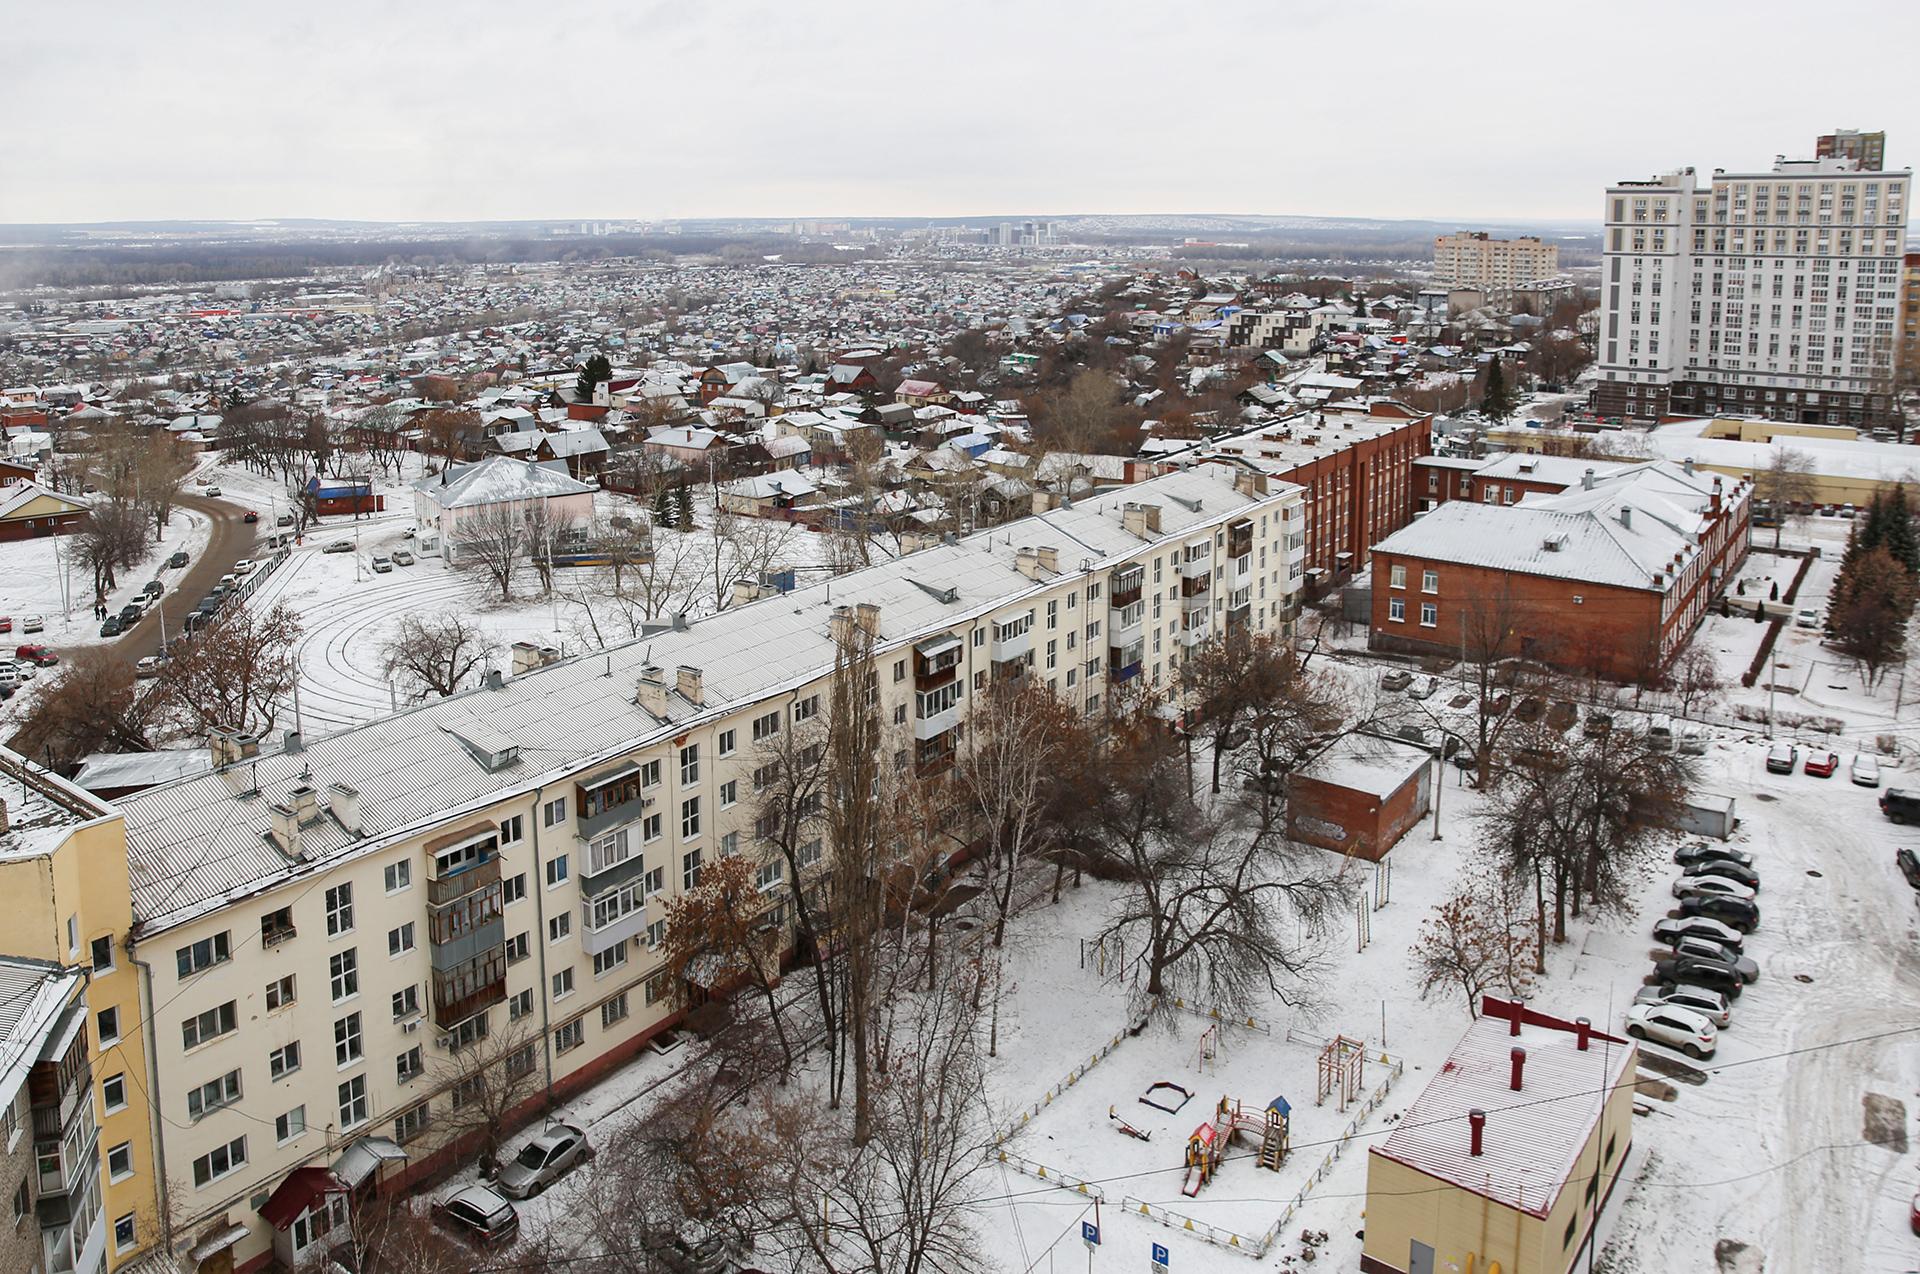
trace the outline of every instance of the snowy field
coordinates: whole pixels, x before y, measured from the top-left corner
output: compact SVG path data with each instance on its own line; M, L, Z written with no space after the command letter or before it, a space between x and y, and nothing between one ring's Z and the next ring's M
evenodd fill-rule
M91 573L84 564L73 560L71 537L46 537L0 543L0 614L14 619L11 647L29 639L61 650L113 641L99 636L100 621L94 617ZM211 523L203 514L182 508L175 510L160 541L151 545L141 562L117 574L118 585L107 598L115 614L138 594L146 582L157 577L170 586L179 573L163 566L173 552L184 549L195 561L207 544ZM44 617L44 632L30 636L22 635L21 620L30 614Z

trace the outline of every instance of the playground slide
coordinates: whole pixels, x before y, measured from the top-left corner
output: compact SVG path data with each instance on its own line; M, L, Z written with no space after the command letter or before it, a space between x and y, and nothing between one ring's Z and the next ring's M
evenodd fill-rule
M1190 1197L1197 1196L1205 1180L1204 1171L1200 1165L1195 1164L1188 1167L1186 1178L1182 1188L1183 1195Z

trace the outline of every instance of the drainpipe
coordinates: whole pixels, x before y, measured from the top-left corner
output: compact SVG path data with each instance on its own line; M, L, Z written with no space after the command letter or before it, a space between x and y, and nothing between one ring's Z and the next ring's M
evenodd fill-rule
M539 983L536 999L540 1007L541 1051L549 1107L553 1084L553 1067L547 973L545 949L548 944L543 900L545 891L544 866L541 852L545 783L536 788L536 799L531 817L532 825L533 870L529 885L536 906L536 928L533 936L538 954Z
M129 960L140 972L142 1027L146 1056L147 1102L157 1184L156 1201L162 1243L170 1252L173 1240L169 1191L160 1105L160 1087L157 1070L157 1044L154 1026L154 1006L151 964L132 956L132 940L128 938Z

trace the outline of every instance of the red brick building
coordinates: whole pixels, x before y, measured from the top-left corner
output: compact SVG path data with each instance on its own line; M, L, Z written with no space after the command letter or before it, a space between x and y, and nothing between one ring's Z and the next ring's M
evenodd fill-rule
M1514 637L1506 653L1625 681L1644 679L1667 667L1747 556L1750 528L1751 483L1663 462L1629 466L1603 480L1597 476L1560 495L1530 497L1517 504L1451 501L1373 546L1371 645L1376 649L1455 656L1494 627Z
M1432 753L1409 742L1364 734L1345 735L1289 777L1288 838L1376 862L1429 811Z
M1307 554L1303 565L1309 597L1323 593L1366 566L1373 543L1411 522L1419 503L1414 490L1414 462L1431 451L1431 416L1383 399L1367 403L1353 403L1292 417L1276 425L1208 447L1206 454L1241 461L1273 477L1305 488Z

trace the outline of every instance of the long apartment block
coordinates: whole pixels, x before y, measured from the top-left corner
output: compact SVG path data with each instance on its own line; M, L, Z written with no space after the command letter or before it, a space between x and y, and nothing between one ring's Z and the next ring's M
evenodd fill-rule
M752 855L773 914L789 883L755 819L757 776L774 741L825 713L837 648L850 623L872 634L879 705L895 767L923 776L951 767L969 702L998 676L1037 677L1090 716L1124 684L1167 686L1182 656L1210 635L1236 626L1279 633L1291 623L1304 547L1302 490L1237 464L1207 462L809 587L734 606L688 627L549 665L322 740L216 738L217 770L123 799L134 959L149 972L144 1020L174 1246L189 1268L291 1266L324 1241L335 1207L325 1179L405 1184L444 1166L460 1100L455 1050L483 1039L500 1045L501 1064L536 1075L538 1098L563 1097L621 1064L677 1019L659 952L667 906L719 855Z

